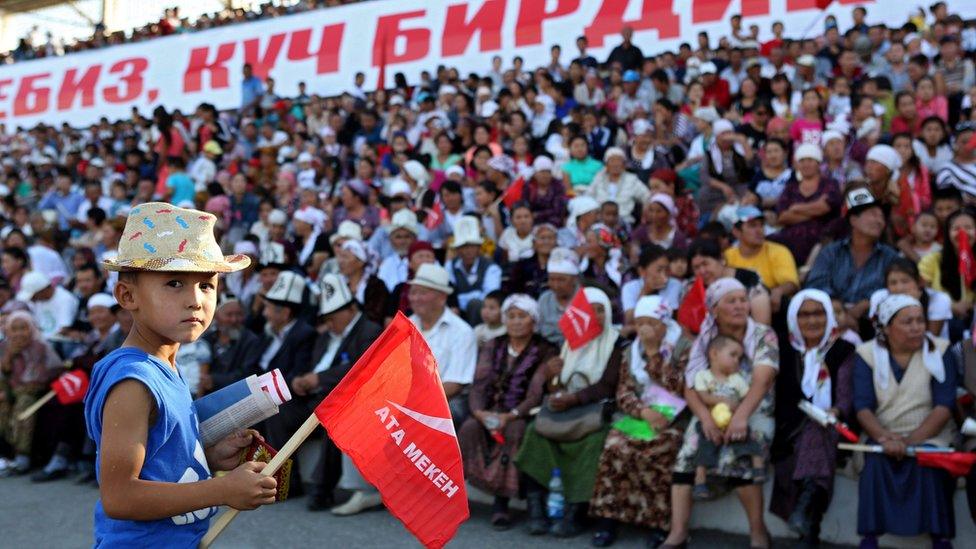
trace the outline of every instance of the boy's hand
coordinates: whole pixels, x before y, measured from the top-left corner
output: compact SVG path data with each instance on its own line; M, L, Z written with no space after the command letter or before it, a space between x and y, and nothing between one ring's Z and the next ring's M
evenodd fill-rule
M252 510L260 506L275 503L277 481L272 477L259 474L266 467L265 463L251 461L242 464L226 475L217 479L223 486L225 504L237 510Z
M236 432L228 436L205 450L205 454L209 465L212 471L228 471L233 469L238 466L241 451L249 446L255 438L262 441L265 439L255 430L249 429Z

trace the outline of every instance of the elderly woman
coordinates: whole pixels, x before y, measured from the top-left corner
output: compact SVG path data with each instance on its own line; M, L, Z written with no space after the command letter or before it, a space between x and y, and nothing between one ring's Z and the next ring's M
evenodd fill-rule
M496 496L491 522L497 529L506 529L512 524L508 508L509 499L519 495L519 473L512 462L526 430L526 421L531 409L540 404L546 378L546 370L539 367L556 355L556 348L534 332L539 316L538 303L526 294L512 294L502 303L502 314L506 329L505 334L493 340L482 349L469 395L471 415L460 428L459 439L467 482Z
M903 536L931 535L934 547L950 547L955 531L952 497L955 483L950 475L942 469L921 466L906 454L908 447L929 444L945 447L953 442L952 410L955 406L957 368L954 357L946 352L948 342L926 334L925 314L919 301L907 295L895 294L885 299L878 307L878 337L857 348L854 370L854 407L858 420L870 442L883 445L884 454L866 454L864 468L859 479L858 508L858 533L863 536L861 547L878 547L878 536L886 533Z
M530 203L536 222L547 223L557 226L562 224L567 212L567 201L565 187L559 179L554 178L553 172L554 166L553 160L549 157L540 155L533 160L532 168L534 173L529 181L523 196Z
M316 278L315 274L324 261L328 258L328 237L322 232L327 220L327 215L320 209L312 207L306 207L296 211L293 216L293 224L296 237L295 249L299 250L298 259L300 265L310 274L312 279Z
M790 347L782 350L779 375L776 380L776 430L771 451L775 474L770 510L782 519L812 547L819 543L820 522L831 500L837 456L838 435L835 429L824 427L808 418L797 406L803 400L847 423L853 414L853 382L854 346L840 337L830 296L821 290L807 289L796 294L790 302L787 312Z
M0 438L15 451L14 461L0 457L0 476L18 475L27 473L30 468L30 459L34 434L35 416L19 422L17 416L35 402L47 391L47 386L57 375L62 363L55 351L42 338L32 316L26 311L15 311L5 319L3 331L5 338L0 344Z
M364 316L382 326L387 313L389 293L384 283L374 273L374 263L370 257L370 251L362 241L349 239L342 243L337 252L339 271L357 302L362 305Z
M618 521L651 529L650 547L656 547L665 539L670 515L670 482L671 470L682 440L685 415L673 422L683 409L684 370L687 363L691 342L683 337L681 328L672 318L672 310L660 296L644 296L637 303L634 313L637 338L623 354L616 396L618 409L628 416L628 421L616 423L607 436L600 461L594 494L590 506L590 515L601 518L592 542L596 546L608 546L615 540ZM640 419L654 431L654 436L641 436L627 428ZM670 406L673 413L665 416L662 406Z
M734 278L745 286L750 304L749 313L754 320L762 324L769 324L771 317L771 306L769 294L762 284L759 276L753 270L729 267L719 245L716 241L705 238L700 238L693 243L688 251L688 261L694 275L702 279L706 288L721 278L728 277Z
M636 221L635 212L639 205L647 202L651 194L647 186L634 174L625 170L627 161L626 154L623 149L616 147L610 147L604 155L604 168L595 175L586 192L601 204L610 201L618 204L621 217L629 226Z
M577 440L559 441L546 438L534 424L526 433L515 464L526 476L530 534L539 535L549 531L557 537L571 537L579 534L581 529L576 516L593 495L596 473L604 442L609 427L603 426ZM598 403L612 397L617 385L622 357L622 351L618 343L619 333L612 325L610 300L604 292L595 288L584 288L585 296L592 306L598 323L602 328L600 335L574 350L564 343L559 357L555 357L546 364L546 390L549 394L544 404L554 414ZM563 518L550 526L545 511L545 490L555 469L559 469L564 489L563 493L566 504Z
M672 480L672 512L671 529L665 547L681 546L687 541L692 502L692 489L697 451L701 435L718 445L724 442L745 442L748 436L766 454L773 435L773 400L772 389L779 365L778 341L774 331L768 326L754 321L749 315L749 303L746 287L735 278L721 278L709 285L705 295L709 313L693 346L685 376L686 385L684 397L694 416L687 430L675 464ZM709 409L692 386L695 374L708 368L708 347L712 339L720 335L729 337L741 343L744 350L740 371L749 384L748 392L733 412L731 420L724 430L718 427ZM734 448L724 444L719 452L718 466L707 471L709 479L735 489L748 518L752 547L769 547L770 539L763 518L763 498L762 487L748 458L737 459Z

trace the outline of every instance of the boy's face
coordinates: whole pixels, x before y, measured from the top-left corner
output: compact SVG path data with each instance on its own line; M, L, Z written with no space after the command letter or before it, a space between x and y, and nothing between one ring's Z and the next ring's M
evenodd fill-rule
M933 210L938 219L939 225L942 226L951 214L961 208L961 202L955 199L937 199L934 201Z
M216 273L140 272L135 278L121 277L115 294L120 306L132 313L134 321L144 333L143 337L156 338L158 344L189 343L198 339L209 326L213 318L216 305L218 277Z
M709 355L710 368L724 375L730 375L738 371L743 352L742 346L737 343L725 342L727 343L712 350Z
M494 299L487 299L482 303L481 316L483 322L490 325L498 325L501 321L500 304Z
M938 232L937 219L930 215L925 215L917 217L912 231L913 235L918 242L926 244L932 242L936 239Z

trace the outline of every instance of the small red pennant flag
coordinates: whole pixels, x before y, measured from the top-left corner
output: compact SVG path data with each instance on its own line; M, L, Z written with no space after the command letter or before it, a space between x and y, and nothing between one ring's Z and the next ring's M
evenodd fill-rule
M558 324L571 350L575 350L581 347L601 334L603 327L597 320L596 314L586 296L582 286L567 307Z
M959 229L957 233L959 248L959 252L958 265L960 274L967 287L971 286L976 277L976 261L973 256L971 243L968 234L965 230Z
M441 548L453 537L457 529L469 516L462 461L454 427L435 359L422 335L403 314L399 314L362 356L342 381L316 409L315 413L337 446L350 457L364 478L379 490L385 505L425 547Z
M441 207L439 202L435 202L432 208L429 208L425 210L427 214L424 223L424 225L427 229L432 230L442 223L444 218Z
M524 178L520 176L505 190L501 198L503 203L509 208L513 207L515 203L522 199L524 190Z
M51 390L54 391L59 403L63 405L68 405L82 402L89 386L89 378L85 371L80 369L76 369L63 374L52 382L50 386Z
M920 451L916 453L916 460L920 466L944 469L954 476L959 477L968 475L974 463L976 463L976 453L966 452L928 452Z
M677 322L696 335L700 330L701 325L707 315L706 296L704 284L702 278L698 277L697 278L680 305L677 312Z

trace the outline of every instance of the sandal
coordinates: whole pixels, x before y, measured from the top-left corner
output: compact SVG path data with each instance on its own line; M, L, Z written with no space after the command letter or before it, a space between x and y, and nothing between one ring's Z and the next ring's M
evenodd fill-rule
M706 500L711 499L713 495L710 490L707 484L696 484L693 489L693 499L698 500Z

